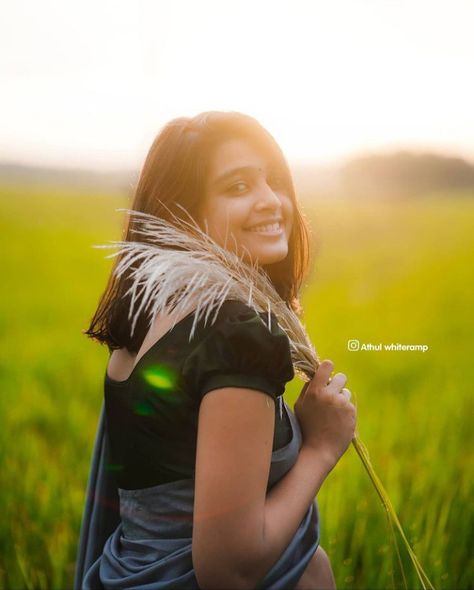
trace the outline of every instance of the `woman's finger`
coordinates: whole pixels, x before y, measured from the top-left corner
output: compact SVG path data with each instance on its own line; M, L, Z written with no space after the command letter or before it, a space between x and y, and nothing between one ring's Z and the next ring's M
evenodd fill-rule
M323 360L320 364L312 380L312 388L323 388L327 383L333 370L334 366L331 360Z
M345 388L343 388L340 393L340 394L345 396L347 400L350 400L351 398L351 391L349 389Z
M341 390L347 381L347 376L343 373L338 372L331 380L329 384L327 385L326 390L331 393L335 394L339 394Z

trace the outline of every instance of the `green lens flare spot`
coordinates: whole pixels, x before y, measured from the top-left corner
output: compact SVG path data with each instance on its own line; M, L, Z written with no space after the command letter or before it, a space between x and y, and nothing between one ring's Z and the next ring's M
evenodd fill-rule
M153 387L162 390L171 390L175 387L176 381L176 373L163 365L158 365L147 368L143 372L143 377L146 382Z
M136 415L143 416L149 416L154 414L155 412L154 408L148 403L146 402L140 402L134 405L134 412Z

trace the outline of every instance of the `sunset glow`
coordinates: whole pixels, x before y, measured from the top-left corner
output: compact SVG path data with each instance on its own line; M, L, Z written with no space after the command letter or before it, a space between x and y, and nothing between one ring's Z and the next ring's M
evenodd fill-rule
M97 3L90 0L75 3L52 2L10 2L2 21L0 58L2 91L0 158L42 163L104 167L139 166L159 128L172 117L193 115L204 110L237 110L253 115L273 133L290 159L329 161L361 150L408 146L447 151L473 157L473 86L469 79L474 43L470 29L474 20L473 2L376 2L371 0L268 2L166 1L106 1Z

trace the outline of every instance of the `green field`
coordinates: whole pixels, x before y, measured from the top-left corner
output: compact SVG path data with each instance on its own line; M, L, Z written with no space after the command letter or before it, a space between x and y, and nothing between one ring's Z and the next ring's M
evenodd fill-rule
M474 241L474 195L445 194L408 200L386 201L338 199L306 201L304 207L312 227L316 254L313 272L301 294L305 312L303 320L320 357L333 359L336 370L345 372L358 406L358 429L417 556L435 588L468 589L474 586L472 491L473 348L472 277ZM91 245L121 238L123 217L113 209L131 205L124 196L3 187L0 191L2 267L0 440L1 444L0 501L2 506L0 588L71 588L86 482L102 396L103 377L108 351L83 335L104 288L111 265L107 251L94 249ZM329 554L339 589L383 589L404 587L391 541L384 510L352 445L317 494L323 528L321 544ZM348 339L369 343L428 344L429 351L347 351ZM408 588L422 588L399 537ZM291 408L303 383L296 378L287 388L285 397Z

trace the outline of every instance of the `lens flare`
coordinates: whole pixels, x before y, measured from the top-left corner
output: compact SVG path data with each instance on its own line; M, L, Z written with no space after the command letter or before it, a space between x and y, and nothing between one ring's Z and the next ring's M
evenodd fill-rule
M136 415L143 416L150 416L155 414L155 410L150 403L146 402L140 402L134 405L134 412Z
M162 365L157 365L155 366L149 367L143 371L142 375L145 381L154 388L161 390L173 390L177 381L175 372L171 370L167 367Z

